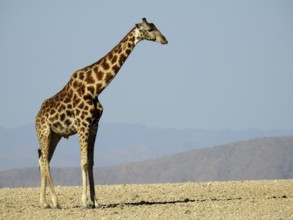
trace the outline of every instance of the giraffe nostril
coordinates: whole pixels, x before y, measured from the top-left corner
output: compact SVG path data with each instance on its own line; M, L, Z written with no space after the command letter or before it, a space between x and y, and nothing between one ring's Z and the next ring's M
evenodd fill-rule
M161 41L162 44L168 44L168 41L164 36Z

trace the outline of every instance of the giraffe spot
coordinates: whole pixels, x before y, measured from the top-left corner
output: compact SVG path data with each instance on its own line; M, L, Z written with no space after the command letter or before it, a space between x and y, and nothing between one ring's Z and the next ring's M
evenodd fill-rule
M51 116L53 117L49 117L48 120L51 122L55 120L55 116Z
M92 120L92 117L86 117L85 120L89 122L93 121Z
M118 55L115 55L112 60L112 63L115 63L116 62L118 57L116 56Z
M85 94L85 87L83 84L77 91L77 92L80 97L84 94Z
M92 96L89 94L85 94L83 97L84 100L92 100Z
M59 106L58 111L61 112L61 111L65 110L65 106L63 104ZM57 116L58 116L58 115L57 114Z
M65 120L65 124L68 128L70 126L72 122L70 121L72 120L67 119Z
M113 78L114 77L110 74L107 74L106 79L105 77L105 82L108 84Z
M93 114L95 110L94 108L91 108L89 112L91 116L92 114L93 116Z
M94 73L96 73L96 75L99 71L99 68L97 66L93 68Z
M64 103L70 103L71 101L70 97L68 96L66 96L64 100Z
M116 74L118 72L119 68L119 67L116 63L113 67L112 65L112 69Z
M85 111L88 111L89 110L89 106L86 105L84 108Z
M113 50L114 53L117 53L119 49L119 46L116 46Z
M77 98L74 102L74 106L77 106L79 104L80 100L78 99Z
M95 87L94 86L90 86L87 88L89 92L93 95L95 92Z
M98 72L97 75L98 80L102 80L103 76L103 72Z
M66 115L69 117L73 116L72 115L72 111L68 110L66 110Z
M78 106L79 109L83 109L84 107L84 103L82 101Z
M133 34L132 36L129 40L132 42L136 41L135 40L135 36Z
M85 75L85 73L84 72L80 72L79 75L79 79L82 80L84 79Z
M80 114L80 110L76 109L75 112L76 115L79 115ZM77 119L77 122L79 122L79 119Z
M45 122L45 118L42 118L41 121L42 124L46 123Z
M56 113L55 109L51 109L50 112L51 116L52 115Z
M91 74L88 74L86 78L86 82L89 84L93 84L95 81Z
M49 116L49 112L45 112L44 115L47 119Z
M65 114L63 112L60 116L60 120L63 121L65 120Z
M102 64L102 66L104 70L108 70L110 67L106 60L106 58Z
M109 53L108 57L109 59L110 60L111 60L113 56L113 52Z
M68 97L72 97L73 95L73 90L71 88L68 92Z
M128 50L127 48L126 53L128 56L131 52L131 50L129 49Z
M80 83L76 80L74 80L72 85L75 89L79 87Z
M81 127L79 128L81 133L84 133L85 131L84 127ZM82 134L81 137L82 138L84 138Z
M75 93L73 97L73 102L76 102L78 100L79 102L78 97Z
M102 86L103 85L99 83L99 84L96 85L96 90L98 94L101 90Z
M79 97L82 97L83 93L84 95L84 90L79 89L77 92L78 92Z
M84 127L88 127L88 123L85 121L83 121L82 124Z
M54 118L54 120L59 120L59 114L56 114Z
M123 54L122 54L119 59L119 62L120 66L123 64L127 57Z
M55 122L53 125L53 127L57 128L61 127L61 123L59 122Z
M73 79L77 79L79 77L77 76L79 72L77 71L73 73L72 77Z

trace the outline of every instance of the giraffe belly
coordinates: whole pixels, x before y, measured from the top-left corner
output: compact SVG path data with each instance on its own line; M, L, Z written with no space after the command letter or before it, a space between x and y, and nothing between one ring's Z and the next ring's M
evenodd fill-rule
M75 124L73 120L74 119L68 118L67 119L63 121L59 121L51 124L51 128L55 133L60 135L65 138L69 138L68 137L77 133L77 129Z

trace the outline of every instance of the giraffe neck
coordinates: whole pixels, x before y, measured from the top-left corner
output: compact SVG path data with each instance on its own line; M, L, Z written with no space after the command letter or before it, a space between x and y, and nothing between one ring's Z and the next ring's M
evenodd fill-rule
M85 87L87 90L87 94L95 97L99 95L113 79L116 75L136 45L141 39L138 36L137 29L133 28L112 50L97 62L78 71L73 74L73 87L78 87L79 83L85 82ZM74 84L75 80L77 82Z

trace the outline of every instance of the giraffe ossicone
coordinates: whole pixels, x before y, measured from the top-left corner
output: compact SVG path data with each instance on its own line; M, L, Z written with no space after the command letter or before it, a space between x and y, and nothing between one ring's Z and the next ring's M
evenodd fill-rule
M58 208L59 206L50 171L49 163L53 156L56 146L62 137L66 138L77 133L80 145L82 178L82 207L97 207L98 205L95 194L93 169L94 161L94 147L99 121L103 112L103 108L98 99L99 95L114 78L123 64L134 48L136 44L143 40L155 41L165 45L169 42L166 39L153 23L149 23L144 17L141 23L137 24L111 51L98 61L73 73L69 81L62 90L52 97L44 101L36 117L35 126L37 135L39 142L39 162L41 177L40 206L44 208L50 207L46 200L46 184L48 183L51 190L52 202L52 208ZM90 201L88 201L87 192L87 177L89 181L90 195Z

